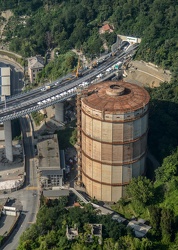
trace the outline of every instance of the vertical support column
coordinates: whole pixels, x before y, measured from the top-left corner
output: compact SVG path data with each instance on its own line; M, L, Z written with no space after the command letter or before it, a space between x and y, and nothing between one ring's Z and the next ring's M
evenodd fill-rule
M12 144L12 133L11 124L11 120L4 122L4 126L5 138L5 146L6 158L10 161L12 162L13 160Z
M59 122L64 122L64 103L60 102L56 104L55 105L55 119Z

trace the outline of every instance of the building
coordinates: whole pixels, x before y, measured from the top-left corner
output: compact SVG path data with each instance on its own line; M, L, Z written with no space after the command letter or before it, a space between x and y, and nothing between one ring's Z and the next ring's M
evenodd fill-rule
M118 214L114 214L112 217L112 219L118 222L119 223L123 223L127 221L126 219Z
M78 238L78 228L76 226L73 228L68 228L68 226L67 224L66 231L66 236L68 240L74 240L77 236Z
M57 190L44 190L43 192L43 196L47 199L53 200L54 199L58 199L60 197L68 197L69 195L69 190L65 189L59 189Z
M147 225L143 222L145 221L140 220L136 221L137 220L131 220L128 224L127 226L133 229L134 232L136 237L140 238L144 237L151 228L152 227Z
M6 100L6 97L11 95L11 71L10 67L1 67L0 70L0 101L2 101ZM0 141L4 141L5 140L4 127L3 123L0 123ZM4 109L6 105L6 101L5 104Z
M112 27L110 26L112 25L106 24L104 25L100 28L99 33L102 34L107 33L105 32L112 33L114 31Z
M150 98L148 93L144 88L121 80L116 82L110 81L102 82L91 86L78 94L77 105L77 115L78 139L77 143L78 157L78 181L84 185L88 194L92 197L102 201L115 202L125 195L125 187L133 177L137 177L145 173L145 163L147 148L148 116L149 100Z
M11 75L11 71L10 67L4 67L0 68L0 93L1 97L0 95L0 101L1 99L4 100L5 96L10 96L11 94L11 85L10 81Z
M41 187L45 189L53 189L53 187L59 187L63 186L63 169L61 169L59 149L57 135L56 134L52 135L42 136L39 140L37 146L39 162L38 165L39 165L38 169L40 173L40 179Z
M95 237L93 236L98 237L98 243L101 244L102 244L102 224L89 224L89 226L91 229L91 234L88 235L88 240L86 241L92 243L93 241L93 237Z
M31 83L35 81L38 73L44 68L44 61L43 57L40 56L40 55L36 55L38 56L28 58L28 73L30 80Z

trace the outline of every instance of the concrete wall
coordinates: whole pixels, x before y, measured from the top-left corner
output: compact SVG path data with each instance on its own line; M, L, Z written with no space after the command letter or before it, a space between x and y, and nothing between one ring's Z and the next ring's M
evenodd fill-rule
M12 162L13 160L12 144L12 131L11 126L11 122L10 120L5 122L4 122L5 138L5 146L6 158L10 161Z

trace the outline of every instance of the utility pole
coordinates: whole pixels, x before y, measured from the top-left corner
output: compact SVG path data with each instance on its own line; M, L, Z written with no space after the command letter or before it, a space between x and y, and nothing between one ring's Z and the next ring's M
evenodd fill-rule
M5 107L6 110L6 95L4 95Z

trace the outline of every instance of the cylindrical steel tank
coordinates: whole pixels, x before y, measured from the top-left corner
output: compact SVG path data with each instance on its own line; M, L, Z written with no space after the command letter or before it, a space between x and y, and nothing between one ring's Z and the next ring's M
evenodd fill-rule
M145 89L137 85L122 81L107 81L89 87L87 95L81 99L81 144L82 166L82 181L86 188L87 193L92 197L101 200L111 202L117 201L124 196L124 188L133 177L137 177L144 174L145 170L145 162L147 146L148 116L149 94Z

